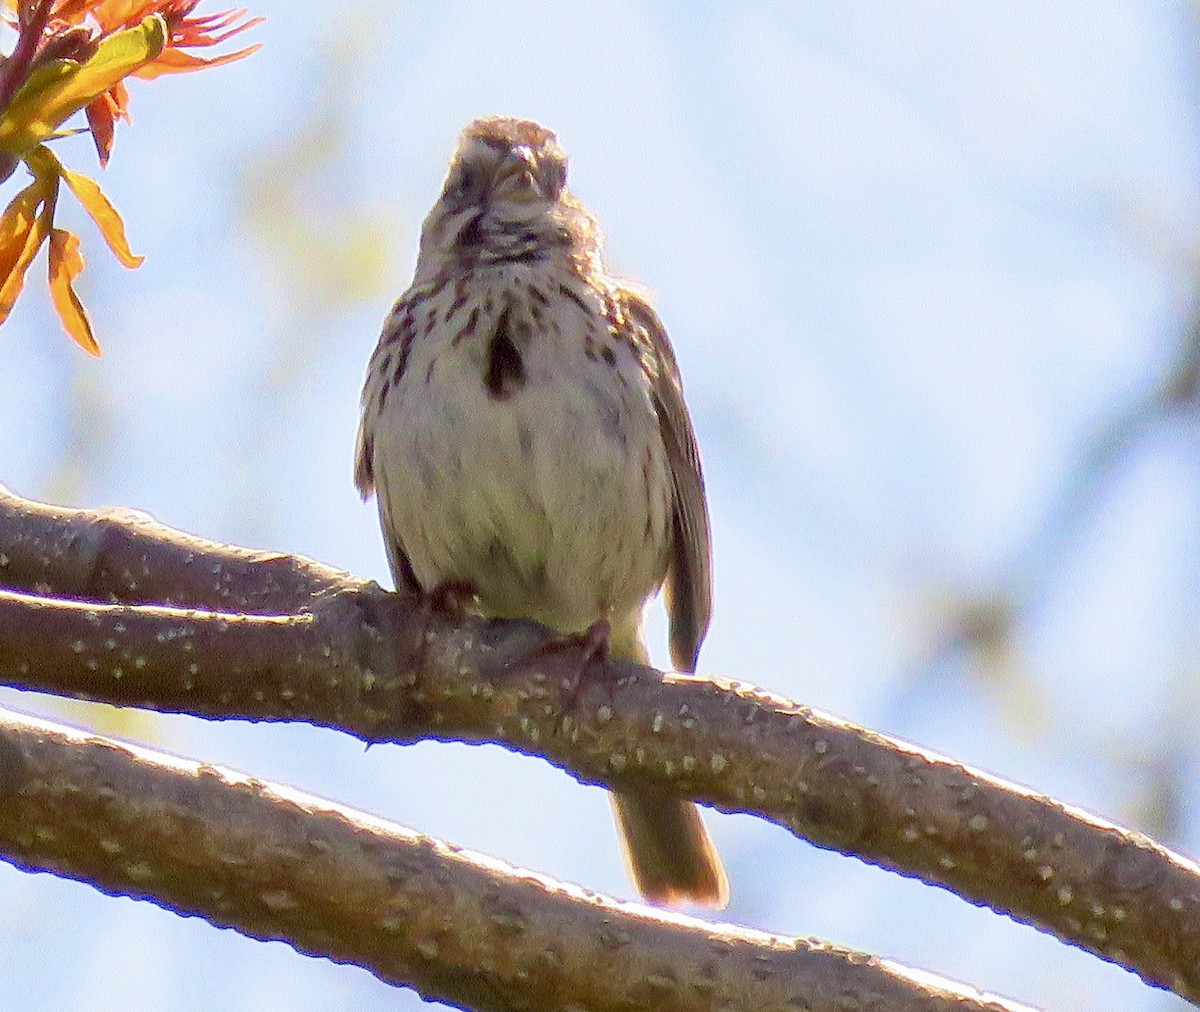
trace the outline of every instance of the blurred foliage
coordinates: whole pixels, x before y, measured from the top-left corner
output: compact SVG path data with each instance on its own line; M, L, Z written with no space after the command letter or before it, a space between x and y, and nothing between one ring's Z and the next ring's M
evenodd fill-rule
M239 189L239 219L250 229L256 248L256 261L271 289L272 325L265 344L265 361L248 378L247 401L257 408L245 417L245 433L237 442L239 459L231 462L230 520L239 537L254 542L275 540L277 515L266 505L276 502L280 490L313 480L289 448L300 420L293 412L320 387L325 350L342 357L345 347L344 324L347 314L370 304L374 321L382 320L384 306L396 296L397 251L405 230L389 193L381 197L364 172L364 155L353 146L362 139L360 103L373 93L363 80L388 46L387 35L376 30L391 7L380 2L358 6L358 17L336 20L317 55L316 84L302 107L302 118L281 131L277 142L263 144L260 156L246 168ZM354 388L344 403L352 407L358 388ZM356 329L368 341L375 335ZM348 445L354 433L347 425Z
M309 97L307 117L286 133L247 170L242 187L243 217L255 234L266 265L283 291L281 302L312 331L355 305L382 297L394 278L397 223L376 203L365 201L346 182L353 177L354 97L366 93L352 83L370 64L385 39L374 29L375 19L366 15L345 20L327 44L319 87Z

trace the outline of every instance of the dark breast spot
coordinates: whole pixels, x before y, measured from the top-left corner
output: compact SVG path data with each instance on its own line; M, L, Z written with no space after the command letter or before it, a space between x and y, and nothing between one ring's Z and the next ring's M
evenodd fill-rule
M590 316L591 310L588 304L583 297L572 287L566 284L561 284L559 290L562 295L572 300L583 314Z
M601 354L605 362L610 366L616 366L616 353L610 345L604 345L601 351Z
M478 323L480 312L480 308L477 303L471 310L465 323L455 332L451 342L453 346L457 346L460 342L473 334Z
M510 307L506 306L500 315L488 344L483 382L489 396L497 400L505 400L521 389L525 380L524 364L520 352L513 339Z
M468 298L468 292L467 279L461 276L456 283L454 300L444 313L443 318L443 323L448 323L457 312L466 305Z
M457 242L460 247L469 249L479 247L483 241L483 234L481 224L483 216L482 212L470 219L460 231L457 237Z
M407 311L400 320L388 338L389 349L382 363L381 370L388 378L392 385L398 384L405 371L414 340L416 329L411 311Z

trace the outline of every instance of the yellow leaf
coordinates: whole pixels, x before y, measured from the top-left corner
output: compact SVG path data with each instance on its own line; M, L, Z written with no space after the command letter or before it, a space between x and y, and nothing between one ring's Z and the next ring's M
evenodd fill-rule
M0 116L0 148L22 156L32 148L54 134L62 122L148 61L161 54L169 37L162 15L152 14L135 27L116 32L103 40L89 59L82 63L68 60L53 61L35 70Z
M124 266L134 268L144 262L144 257L133 254L128 245L121 216L94 180L66 168L48 146L41 145L28 155L26 161L37 178L54 181L56 187L58 178L63 178L94 221L111 249Z
M36 209L43 199L44 184L38 179L20 191L10 202L0 219L0 276L7 273L4 269L14 263L23 247L36 213Z
M50 226L52 194L58 182L39 178L15 197L0 220L0 324L6 320L23 287L25 275L30 264L46 237ZM39 204L44 205L40 213L35 213Z
M119 213L95 181L88 177L60 166L60 174L71 190L93 219L110 248L123 265L129 268L137 268L143 261L145 257L133 254L128 244L122 219Z
M67 332L83 350L94 356L99 356L100 350L86 313L73 287L73 282L83 270L84 261L79 249L80 242L77 236L67 230L55 228L50 232L49 253L49 284L54 306Z

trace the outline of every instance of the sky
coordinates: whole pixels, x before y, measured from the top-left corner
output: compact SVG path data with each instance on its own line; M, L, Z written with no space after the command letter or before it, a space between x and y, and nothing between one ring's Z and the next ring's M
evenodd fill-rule
M458 130L484 113L523 115L553 128L571 158L570 185L605 227L611 269L647 285L672 336L704 461L714 533L715 613L699 669L744 680L1028 785L1197 855L1197 692L1200 652L1200 427L1193 413L1147 417L1137 409L1172 370L1194 310L1199 221L1196 27L1186 3L1056 0L1052 3L563 3L331 4L250 0L263 51L230 67L132 86L134 125L119 127L112 163L101 175L85 137L58 146L66 163L100 177L145 264L127 272L78 214L88 267L82 289L105 354L89 360L62 335L35 276L0 334L0 481L25 496L74 505L130 506L199 535L308 556L390 584L374 511L352 488L352 456L362 377L386 310L411 278L420 221L437 195ZM604 795L544 763L488 746L371 747L329 730L113 711L4 689L0 703L282 782L532 869L622 897L630 896ZM416 1009L421 1001L368 975L74 883L0 866L6 999L30 1009ZM708 814L731 877L730 922L854 946L1033 1004L1067 1010L1186 1008L1122 970L942 891L813 847L758 819ZM654 659L668 663L661 608L646 623Z

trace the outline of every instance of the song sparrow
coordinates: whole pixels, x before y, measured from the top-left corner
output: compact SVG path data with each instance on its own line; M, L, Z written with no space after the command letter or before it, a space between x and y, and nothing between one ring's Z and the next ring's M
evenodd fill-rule
M700 461L674 355L663 324L641 293L606 274L597 221L565 188L566 158L553 133L533 122L493 116L473 122L462 134L441 195L424 222L414 282L389 314L366 376L355 480L365 499L374 491L396 586L429 592L445 586L469 587L484 616L530 618L570 635L608 623L612 651L645 663L641 629L643 608L665 582L672 659L678 668L693 672L711 610L710 533ZM649 900L724 905L727 889L724 873L695 805L673 796L620 792L612 798L635 884Z

